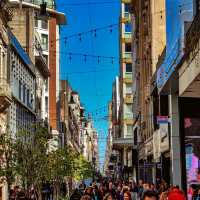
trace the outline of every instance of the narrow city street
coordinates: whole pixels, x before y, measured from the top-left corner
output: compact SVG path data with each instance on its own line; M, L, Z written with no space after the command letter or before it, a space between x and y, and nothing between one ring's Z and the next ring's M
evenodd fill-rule
M0 200L200 200L200 0L0 0Z

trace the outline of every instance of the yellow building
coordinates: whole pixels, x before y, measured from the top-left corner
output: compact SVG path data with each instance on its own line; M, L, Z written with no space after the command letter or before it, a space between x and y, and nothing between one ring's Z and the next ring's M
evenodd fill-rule
M133 147L133 125L134 121L133 116L133 68L132 64L133 60L132 43L132 30L133 28L131 22L131 17L130 10L131 0L122 0L121 3L120 29L120 75L119 81L120 89L120 99L119 122L119 132L118 137L113 139L113 148L119 151L120 153L121 166L124 168L123 179L133 179L132 153Z

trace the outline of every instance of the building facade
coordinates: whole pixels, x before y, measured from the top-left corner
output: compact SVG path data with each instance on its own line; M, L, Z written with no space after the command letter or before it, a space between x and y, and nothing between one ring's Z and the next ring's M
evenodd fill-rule
M133 68L135 80L133 86L135 93L133 106L134 117L135 115L134 130L134 142L137 146L137 153L138 159L137 168L138 166L137 175L138 179L142 179L149 182L155 181L156 177L160 170L160 162L155 159L153 147L157 145L157 139L153 140L154 131L157 131L158 128L156 120L159 112L159 105L157 101L158 97L154 94L156 92L151 84L155 82L155 78L154 75L157 69L157 64L159 59L165 48L166 42L166 27L165 4L164 0L155 1L151 0L147 0L143 1L132 1L131 11L132 15L132 22L134 26L133 35Z
M12 14L11 10L7 7L7 1L1 1L0 4L0 134L2 134L6 133L8 129L7 130L8 123L7 123L9 116L9 108L12 103L13 99L12 99L10 83L9 71L9 58L8 54L9 50L9 45L8 26L8 21L12 19ZM7 197L7 187L6 182L2 181L2 177L0 177L0 199L6 199Z
M124 1L122 0L121 3L120 26L120 36L119 40L120 46L120 75L119 80L120 84L120 100L119 123L119 134L117 138L113 138L113 147L119 151L121 155L121 164L124 170L124 174L126 174L126 178L130 178L133 179L132 153L133 147L133 125L134 121L133 116L133 90L132 86L133 84L132 65L133 61L132 52L132 28L130 10L131 1Z
M49 146L59 146L61 143L60 139L62 138L59 132L59 110L58 106L59 100L59 72L60 64L59 57L60 59L59 50L59 24L66 24L66 19L64 14L56 11L55 3L53 0L45 1L38 1L34 2L27 0L20 1L16 1L10 0L10 5L12 8L14 15L13 19L10 23L14 33L20 42L20 43L29 55L32 61L35 65L37 70L36 71L37 78L36 81L36 108L37 116L38 120L45 122L49 127L53 136L50 143L53 143Z
M197 25L199 22L199 0L195 1L192 1L191 4L181 9L180 17L173 17L167 14L167 20L176 24L178 23L177 30L179 33L172 41L173 34L167 31L167 37L166 54L163 60L159 65L156 76L156 84L160 97L159 104L165 104L168 109L166 113L169 119L169 123L168 131L170 132L169 136L170 152L170 183L174 185L180 185L187 193L189 200L191 198L193 186L199 184L199 150L198 150L199 137L197 133L199 130L199 113L198 109L199 105L199 96L198 81L199 73L198 69L199 63L199 35L198 37L199 29ZM163 97L164 93L166 100L164 101ZM186 11L190 9L190 13Z
M89 116L87 119L85 116L85 109L82 105L81 103L79 94L72 89L67 80L61 80L60 101L60 106L61 110L60 114L61 118L61 131L63 134L64 140L63 140L65 145L69 146L71 148L76 152L83 155L88 162L95 164L96 169L99 169L98 136L98 135L94 127L93 126L92 121Z

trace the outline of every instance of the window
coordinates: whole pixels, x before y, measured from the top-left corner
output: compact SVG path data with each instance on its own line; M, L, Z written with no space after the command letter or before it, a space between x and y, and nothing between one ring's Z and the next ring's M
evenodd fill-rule
M126 63L126 73L132 73L132 64L130 63Z
M125 26L125 32L132 32L132 25L130 23L126 23Z
M48 55L43 55L44 58L46 62L46 63L48 67Z
M44 50L48 50L48 35L43 34L41 35L42 45L42 49Z
M132 104L126 104L125 109L126 114L130 114L130 116L133 112L133 108Z
M23 102L26 103L26 87L27 86L23 85Z
M35 27L38 28L38 21L36 17L35 20Z
M126 87L126 94L132 94L132 84L128 84L127 82Z
M29 107L30 103L30 91L31 90L27 89L27 104Z
M48 80L45 80L45 91L48 92Z
M22 97L22 84L20 80L19 81L19 97L20 101Z
M125 43L125 51L127 52L131 52L132 49L131 44L132 43Z
M200 9L200 0L196 0L196 12L199 13Z
M127 136L132 136L133 134L133 130L132 125L127 125Z
M41 28L44 29L48 29L48 21L46 20L42 20L41 23Z
M48 97L45 97L45 110L47 114L48 112Z
M124 12L129 12L129 4L124 4Z

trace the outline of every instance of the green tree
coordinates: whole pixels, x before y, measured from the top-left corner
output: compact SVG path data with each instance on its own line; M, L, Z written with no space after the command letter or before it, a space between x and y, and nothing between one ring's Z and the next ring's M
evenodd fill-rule
M87 161L81 153L80 155L76 156L74 162L74 173L73 177L77 180L80 181L78 180L83 180L89 178L91 178L93 173L93 168L90 162Z
M66 178L72 175L73 173L74 158L73 157L73 151L71 151L67 146L63 148L58 148L57 150L53 151L48 154L48 173L49 179L53 185L54 187L55 200L56 199L58 199L60 192L60 190L61 184L65 182Z
M16 164L16 158L15 143L10 133L2 133L4 134L0 134L0 182L6 182L8 186L8 191L10 191L11 186L15 179L16 173L17 175Z
M29 132L30 131L20 131L17 135L15 142L16 158L16 164L17 172L19 177L22 182L24 189L28 189L29 187L33 186L41 198L41 192L43 183L44 183L48 180L47 177L48 160L47 158L48 142L48 138L49 134L47 129L45 127L39 126L33 126L35 127L31 127L33 131Z

